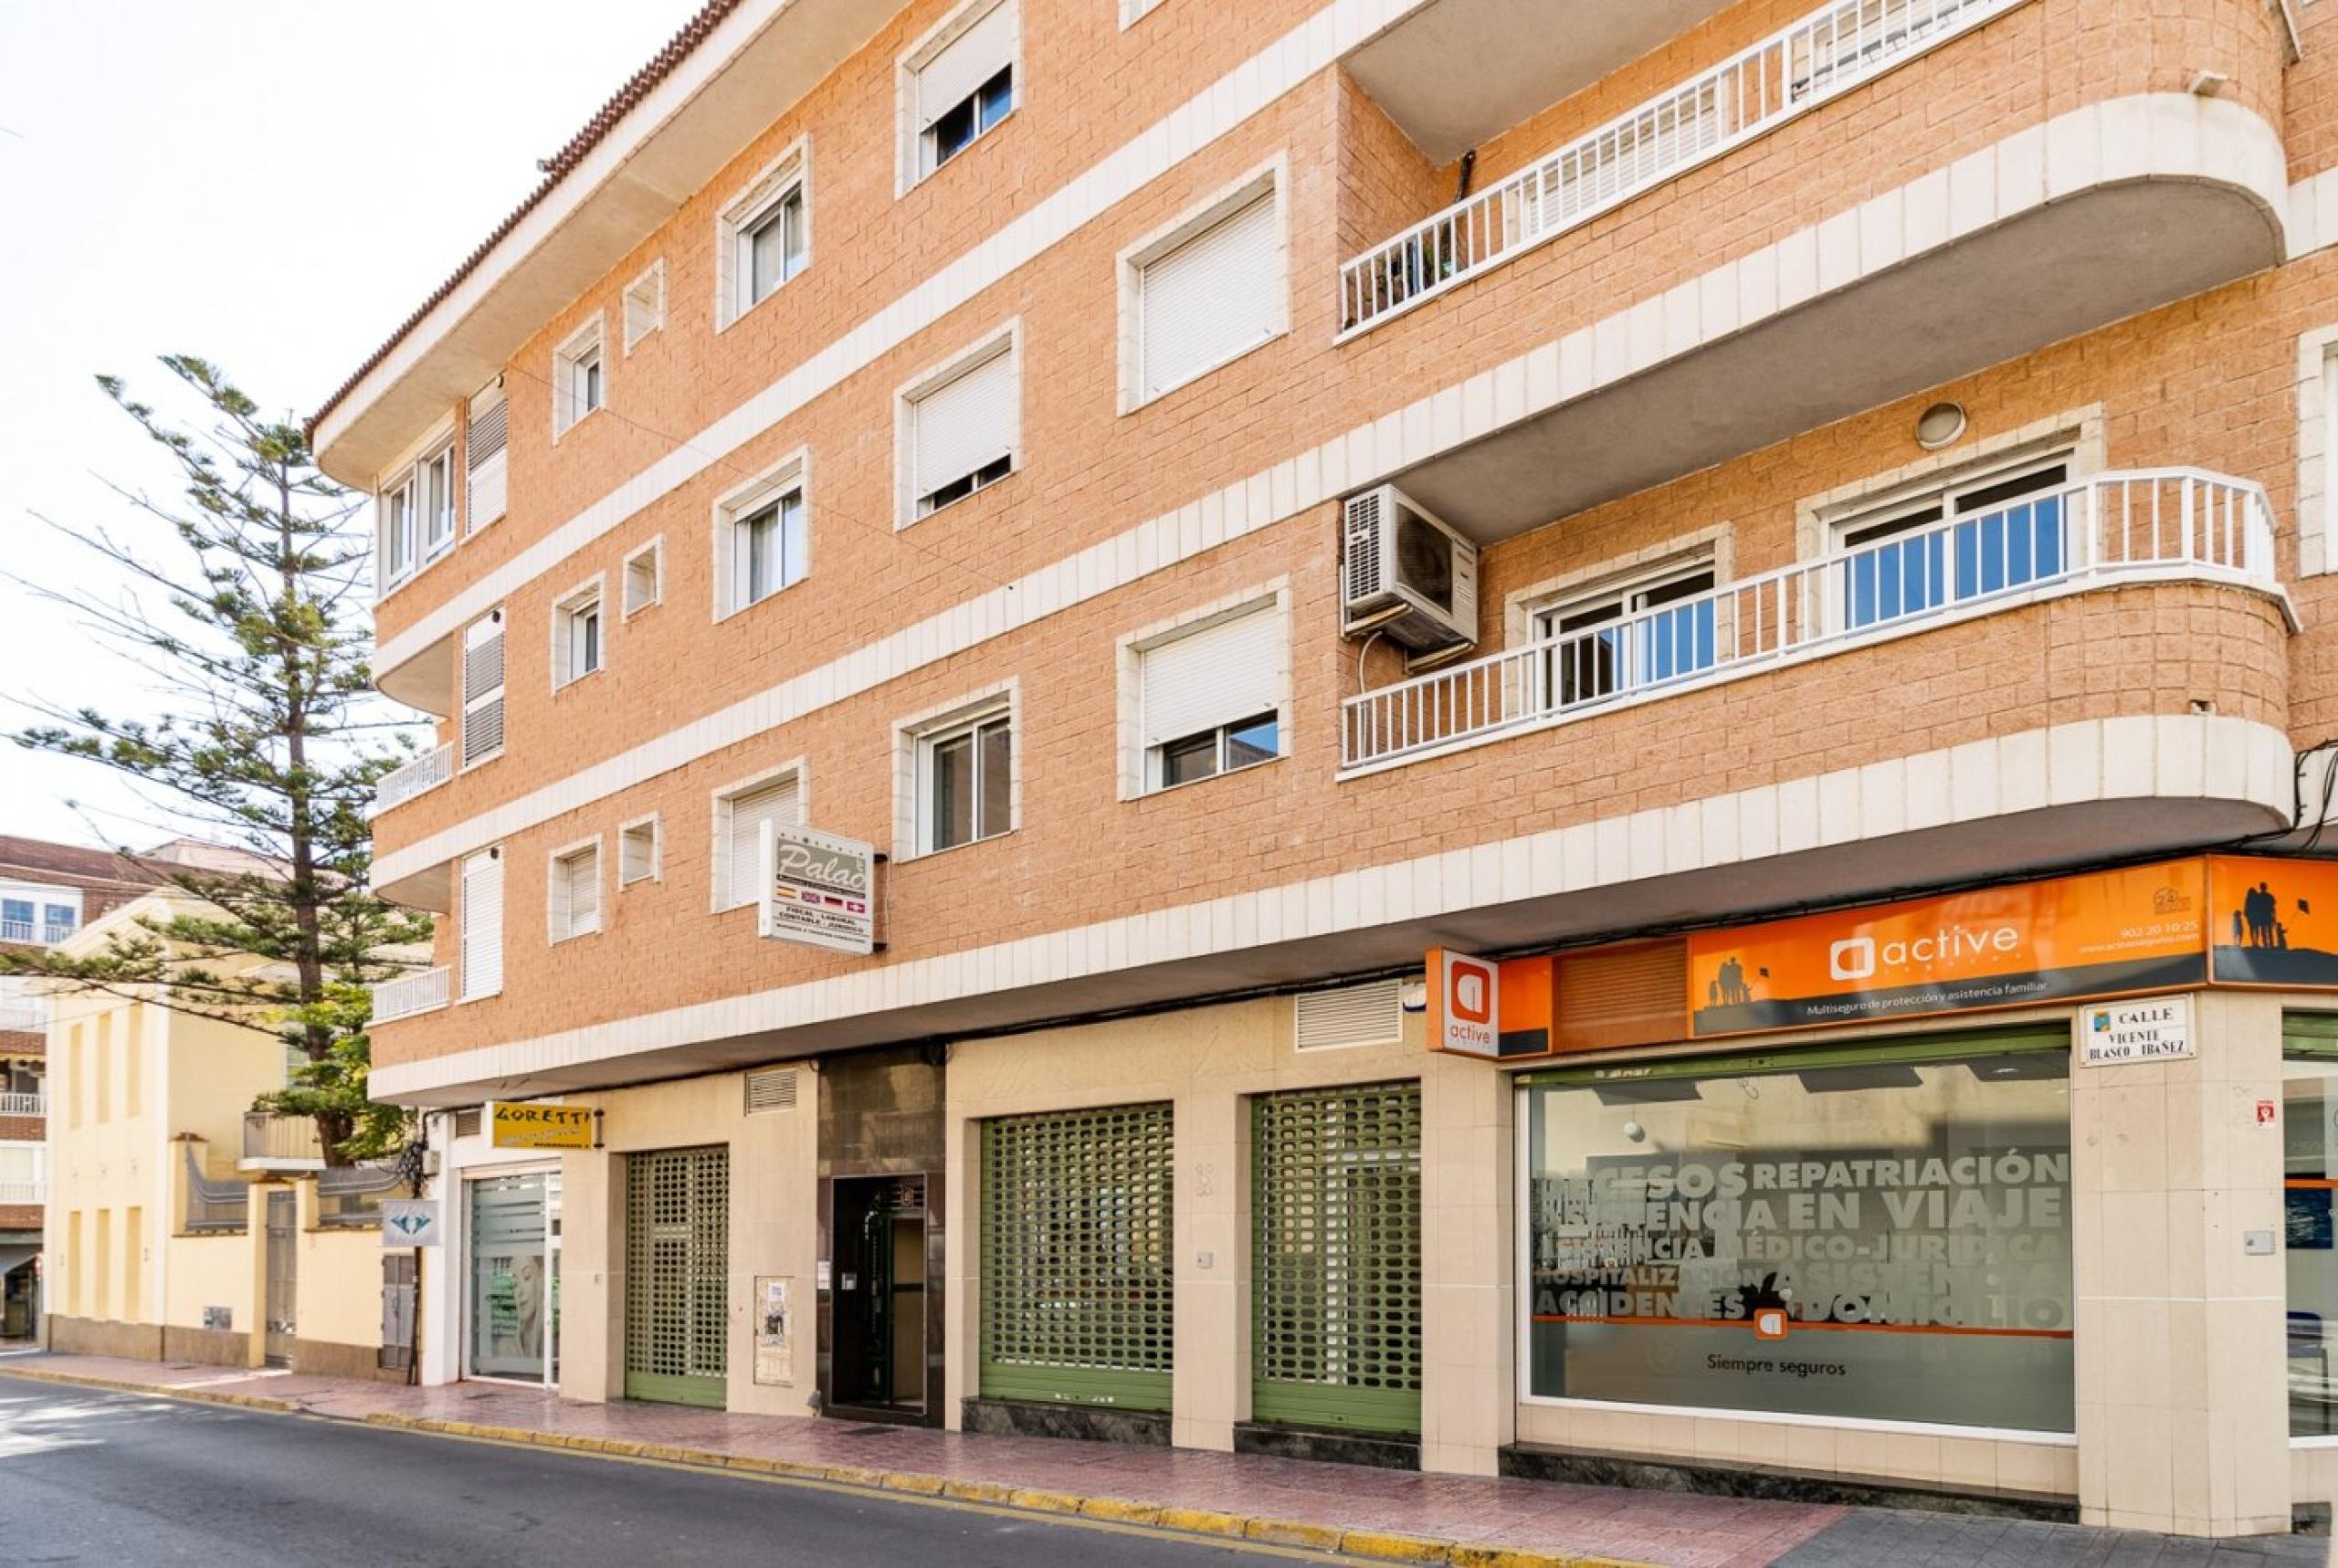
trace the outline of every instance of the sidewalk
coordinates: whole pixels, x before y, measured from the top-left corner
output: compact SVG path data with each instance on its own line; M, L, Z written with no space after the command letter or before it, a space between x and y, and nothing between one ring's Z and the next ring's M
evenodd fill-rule
M1335 1551L1357 1557L1490 1568L1661 1563L1676 1568L1868 1568L1882 1564L2111 1564L2173 1568L2323 1564L2327 1542L2296 1538L2226 1542L1918 1512L1385 1471L1295 1460L1036 1438L967 1436L917 1428L744 1415L642 1404L584 1405L531 1390L483 1384L422 1388L205 1366L17 1352L0 1355L0 1374L82 1384L370 1423L968 1500Z

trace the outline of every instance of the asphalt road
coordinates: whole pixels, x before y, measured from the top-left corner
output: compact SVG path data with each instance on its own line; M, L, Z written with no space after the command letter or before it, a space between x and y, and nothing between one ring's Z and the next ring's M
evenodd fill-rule
M1115 1568L1260 1568L1280 1560L1341 1561L1263 1548L1201 1544L1161 1534L759 1479L47 1384L0 1374L0 1561L16 1564L234 1563L238 1568L310 1568L328 1564L545 1564L566 1568L656 1564L916 1564L934 1568L1037 1568L1110 1562Z

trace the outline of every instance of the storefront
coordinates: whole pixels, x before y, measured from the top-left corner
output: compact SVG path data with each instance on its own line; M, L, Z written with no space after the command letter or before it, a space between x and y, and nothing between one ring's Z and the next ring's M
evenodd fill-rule
M462 1255L466 1276L463 1371L467 1378L505 1379L557 1385L559 1375L561 1176L557 1166L517 1172L477 1174L463 1183Z

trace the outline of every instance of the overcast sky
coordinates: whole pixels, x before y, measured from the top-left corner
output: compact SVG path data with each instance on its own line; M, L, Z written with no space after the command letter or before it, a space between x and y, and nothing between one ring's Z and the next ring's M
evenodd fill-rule
M265 407L302 416L340 383L535 184L535 161L553 153L696 9L695 0L116 0L102 5L0 0L0 555L9 572L101 597L122 584L33 516L115 527L167 555L174 544L160 522L139 522L97 476L151 489L169 485L140 434L91 384L95 373L119 374L158 404L166 387L156 354L195 353L220 363ZM0 580L0 732L23 727L26 697L149 716L158 710L137 675L107 658L69 616ZM172 828L101 770L0 745L0 833L144 847Z

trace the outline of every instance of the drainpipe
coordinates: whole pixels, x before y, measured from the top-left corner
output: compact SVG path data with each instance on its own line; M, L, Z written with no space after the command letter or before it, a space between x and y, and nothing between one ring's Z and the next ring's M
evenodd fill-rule
M1463 153L1459 161L1457 188L1453 200L1456 205L1467 199L1470 192L1477 153L1476 149L1472 148Z

